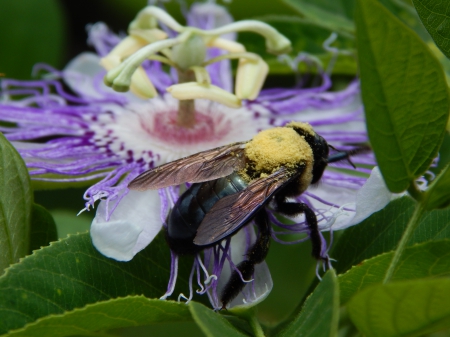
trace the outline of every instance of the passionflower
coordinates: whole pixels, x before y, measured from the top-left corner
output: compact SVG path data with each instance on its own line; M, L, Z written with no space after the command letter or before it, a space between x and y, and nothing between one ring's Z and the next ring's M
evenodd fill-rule
M268 51L279 53L287 51L290 45L282 35L266 25L252 21L234 22L223 7L210 3L193 5L187 16L187 27L181 26L160 8L150 7L143 10L131 24L128 37L120 37L110 32L105 24L97 23L89 28L89 41L98 53L82 53L60 71L44 65L37 65L34 72L47 71L43 79L31 81L2 80L0 120L12 123L0 129L19 151L28 166L32 179L54 183L93 182L85 193L87 211L100 199L91 229L93 244L105 256L121 261L127 261L149 244L163 227L168 213L180 195L178 185L159 191L136 192L127 190L128 183L145 170L184 156L237 141L249 140L259 131L293 121L307 122L332 145L341 150L354 150L356 144L367 141L358 82L354 81L342 91L330 92L331 80L325 71L320 71L321 84L316 87L260 90L265 77L265 63L259 55L247 53L243 46L234 41L234 33L246 29L262 34L267 40ZM379 175L372 175L363 189L375 162L371 152L353 156L359 175L348 174L336 164L324 173L320 185L305 192L297 199L313 208L318 216L320 230L335 230L353 224L377 210L361 196L354 197L367 189L374 195L384 197L376 206L381 208L390 198ZM218 295L229 276L256 238L254 227L250 224L233 236L195 256L190 279L190 294L187 299L192 299L194 279L199 284L198 293L207 294L214 308L220 308ZM230 306L253 305L265 298L273 286L267 265L263 263L257 265L252 279ZM295 224L287 225L270 212L272 223L280 229L271 231L274 240L285 242L279 238L286 233L305 234L299 241L308 239L308 227L302 217L294 219ZM162 298L172 295L176 282L178 257L172 253L172 267L167 291ZM240 61L233 92L232 75L229 60L235 58ZM321 257L328 260L328 246L322 237ZM302 54L296 61L305 61ZM163 65L171 66L168 72Z

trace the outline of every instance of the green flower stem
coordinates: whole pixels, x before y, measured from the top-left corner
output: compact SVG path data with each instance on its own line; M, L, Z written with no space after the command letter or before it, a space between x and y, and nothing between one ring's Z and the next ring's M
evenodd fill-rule
M412 234L417 227L423 214L425 210L423 203L417 203L413 214L408 224L398 245L395 251L392 259L384 278L383 283L389 282L397 266L404 249L405 249L408 242Z
M247 320L251 327L253 331L255 337L264 337L265 335L261 326L255 314L249 316Z
M412 182L408 188L408 192L417 202L421 202L423 198L423 193L417 186L415 182Z
M254 306L250 308L235 308L231 309L230 313L247 321L253 331L253 335L256 337L264 337L265 335L263 330L256 316L257 310Z
M179 103L177 118L177 125L187 128L193 127L195 123L195 100L191 99L192 100L180 100ZM178 83L195 82L195 74L192 70L188 70L184 71L182 70L178 70Z

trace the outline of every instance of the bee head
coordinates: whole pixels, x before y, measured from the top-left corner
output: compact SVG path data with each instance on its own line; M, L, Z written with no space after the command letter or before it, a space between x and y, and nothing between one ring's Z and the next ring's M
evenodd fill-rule
M308 123L292 122L286 125L286 126L294 129L298 134L304 138L311 148L313 154L314 162L313 168L312 172L313 176L311 183L313 184L319 181L323 174L328 162L327 160L329 151L329 146L325 139L315 132L311 126Z

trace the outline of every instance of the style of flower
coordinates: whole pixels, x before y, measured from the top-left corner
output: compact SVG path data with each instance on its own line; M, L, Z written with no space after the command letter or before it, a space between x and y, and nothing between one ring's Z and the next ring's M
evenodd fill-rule
M94 245L104 255L120 261L127 261L150 243L163 227L168 213L179 196L179 187L175 186L159 191L136 192L127 190L128 183L145 170L184 156L237 141L249 140L259 131L276 126L282 126L293 120L307 122L332 145L341 150L351 150L355 144L367 141L358 82L353 82L344 91L330 92L331 80L325 72L320 71L321 83L318 87L260 90L265 77L265 64L260 56L246 52L244 47L233 40L234 32L249 26L250 21L232 23L231 17L222 7L210 3L193 5L187 16L188 27L183 27L160 9L153 7L145 9L130 26L130 36L124 37L114 36L103 23L94 24L89 31L89 42L96 48L97 54L83 53L77 57L61 72L43 64L36 66L35 71L48 71L43 79L34 81L3 80L0 105L0 120L13 123L0 129L19 151L28 166L32 179L55 183L94 182L85 192L86 210L101 199L90 231ZM317 214L320 230L339 229L357 223L386 204L391 199L377 170L368 178L345 174L339 168L326 170L319 186L309 189L297 199L312 207ZM214 308L220 308L218 295L230 275L256 237L253 226L249 225L230 238L196 256L190 277L190 300L193 295L193 277L197 272L198 293L207 294ZM256 304L267 296L273 285L266 263L256 265L253 279L230 305L234 306ZM308 239L309 229L301 216L291 226L279 221L269 208L272 224L280 229L271 231L275 241L291 244ZM257 32L265 31L269 49L280 53L289 49L285 38L265 26ZM363 168L375 165L372 153L364 153L351 157L360 172L368 177L371 171ZM166 298L172 294L176 282L178 257L172 253L172 268ZM229 58L239 58L237 82L234 95ZM285 242L278 237L287 233L306 234L305 238L295 242ZM249 86L242 86L239 78L260 74ZM322 237L321 257L328 258L328 247ZM103 84L104 76L107 84L121 91L131 88L129 93L117 93ZM182 66L185 53L195 56ZM169 73L164 70L163 63L173 66ZM296 61L311 61L301 54ZM157 28L155 19L160 21L164 29ZM189 113L180 118L180 111ZM202 49L198 55L191 50ZM100 64L109 69L108 74Z

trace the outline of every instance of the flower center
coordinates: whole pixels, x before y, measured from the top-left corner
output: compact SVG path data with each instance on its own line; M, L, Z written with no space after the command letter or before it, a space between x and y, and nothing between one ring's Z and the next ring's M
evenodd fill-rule
M153 117L153 125L150 125L141 120L144 129L153 137L172 145L186 146L187 145L209 142L221 139L227 134L230 127L230 121L223 121L223 116L217 115L213 117L198 111L195 114L195 124L191 127L187 128L179 125L177 120L178 110L157 112ZM220 128L215 127L220 125Z

